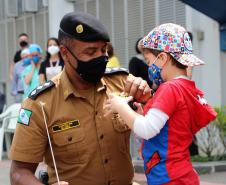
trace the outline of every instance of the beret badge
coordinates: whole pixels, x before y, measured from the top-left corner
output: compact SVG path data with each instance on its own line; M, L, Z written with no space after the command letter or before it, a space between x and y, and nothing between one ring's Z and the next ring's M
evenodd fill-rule
M80 24L76 26L76 32L78 33L82 33L83 31L83 26Z

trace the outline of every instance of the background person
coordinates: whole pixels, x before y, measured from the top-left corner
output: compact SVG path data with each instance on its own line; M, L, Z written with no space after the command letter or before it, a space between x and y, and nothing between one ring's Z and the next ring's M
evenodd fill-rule
M28 65L30 65L31 61L30 52L28 48L26 48L21 51L21 61L17 62L14 67L14 69L12 83L11 95L15 97L15 102L18 103L22 102L24 92L23 83L21 78L21 74Z
M107 52L109 57L108 61L109 60L107 64L107 68L121 67L120 66L120 62L118 58L119 57L116 57L114 53L114 49L111 43L109 42L107 45Z
M198 148L196 136L194 136L193 140L189 148L190 154L192 156L198 155ZM192 79L192 75L193 67L189 66L188 66L186 70L187 70L187 76L191 79ZM193 36L191 32L188 32L188 34L192 43L193 40Z
M17 51L16 52L14 56L13 63L11 63L10 68L10 79L11 81L13 77L14 65L15 64L19 61L21 61L21 51L24 49L29 47L29 38L27 34L26 33L22 33L18 35L18 42L20 46L20 49Z
M40 84L39 79L39 71L42 60L41 58L42 56L42 50L40 46L36 44L32 44L29 46L29 50L31 58L31 64L26 67L21 74L21 76L23 83L24 90L23 99L27 98L32 91Z
M193 67L192 66L188 66L187 69L187 75L191 80L192 78L192 73ZM192 143L191 148L192 151L193 149L194 153L192 154L198 154L197 151L197 145L194 143ZM191 32L188 32L189 36L191 40L192 43L193 40L193 36Z
M135 46L135 50L137 54L137 55L131 58L129 62L129 72L135 76L137 77L141 77L142 79L146 80L150 87L152 86L152 83L148 77L148 67L147 63L146 63L142 53L141 52L140 48L139 47L139 41L143 38L140 38L136 41Z
M152 87L152 83L148 77L148 66L146 62L145 61L143 54L142 55L141 50L139 47L139 43L142 38L140 38L136 41L135 46L135 50L137 54L137 55L131 58L129 62L129 72L133 75L137 77L141 77L142 79L146 80L149 86ZM142 138L141 138L135 134L134 133L134 138L135 148L138 153L137 159L141 159L142 157L141 152Z
M41 63L41 68L40 66L39 74L40 84L44 84L47 80L49 80L55 76L63 70L64 64L63 60L59 51L59 42L57 38L51 37L53 38L49 38L47 42L47 49L46 56L45 60Z

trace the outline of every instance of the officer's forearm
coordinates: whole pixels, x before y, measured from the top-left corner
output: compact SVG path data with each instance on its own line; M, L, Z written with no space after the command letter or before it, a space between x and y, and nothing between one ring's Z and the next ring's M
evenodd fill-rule
M33 163L25 163L16 161L12 161L10 172L10 177L11 185L43 185L34 175L35 171L37 167L37 164Z

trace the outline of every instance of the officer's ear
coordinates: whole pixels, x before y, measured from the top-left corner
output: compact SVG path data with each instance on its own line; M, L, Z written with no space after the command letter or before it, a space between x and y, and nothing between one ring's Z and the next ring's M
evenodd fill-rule
M66 46L60 45L59 49L60 47L60 52L62 57L64 61L68 61L68 52L66 48L64 47Z

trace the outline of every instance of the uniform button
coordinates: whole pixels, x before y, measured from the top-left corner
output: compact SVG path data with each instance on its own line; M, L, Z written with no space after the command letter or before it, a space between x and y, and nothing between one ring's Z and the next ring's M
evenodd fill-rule
M68 136L68 141L71 142L72 140L72 136L70 136L69 138Z
M124 125L124 129L127 129L129 127L126 125Z
M96 110L95 114L97 115L98 113Z
M103 139L104 135L103 137L103 133L100 137L100 139Z
M108 163L108 159L104 159L106 160L103 162Z

